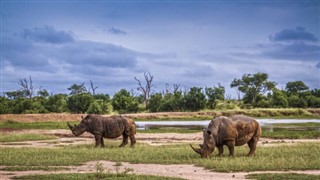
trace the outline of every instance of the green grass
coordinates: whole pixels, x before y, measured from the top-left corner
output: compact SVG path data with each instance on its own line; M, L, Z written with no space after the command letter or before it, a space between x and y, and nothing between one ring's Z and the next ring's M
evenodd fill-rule
M263 131L262 133L262 137L268 138L279 139L315 139L320 137L320 131L293 131L282 129L284 130L269 132L271 131Z
M282 139L284 138L291 139L310 139L319 138L320 136L320 123L292 123L288 124L277 124L273 125L273 131L268 130L268 127L263 128L262 138L263 137L278 139Z
M250 179L263 180L285 180L293 179L302 180L311 180L320 179L320 175L310 175L306 174L288 173L263 173L261 174L252 174L246 175L246 178Z
M32 175L17 177L13 178L15 179L30 180L30 179L35 180L49 180L47 179L54 180L85 180L92 179L96 180L115 179L122 179L141 180L177 180L181 178L172 178L160 176L143 175L127 174L122 174L124 173L118 174L113 174L109 173L105 174L101 173L84 173L86 174L81 173L81 174L74 173L72 174L58 174L38 175Z
M203 159L190 148L188 144L159 146L152 146L145 144L136 144L136 148L118 148L118 142L108 142L106 148L95 148L91 145L87 145L63 147L57 149L33 148L0 148L0 157L2 160L0 165L7 166L40 166L44 167L57 166L80 165L88 161L101 160L108 160L118 162L145 163L168 164L193 164L217 171L225 172L238 171L255 171L278 170L301 170L320 169L320 163L319 159L320 153L320 143L304 143L293 145L284 145L269 147L258 147L256 156L252 158L246 156L249 150L247 146L236 147L235 152L235 158L231 158L227 157L228 150L225 150L225 157L220 157L212 156L211 158ZM217 154L217 149L214 153Z
M26 171L37 170L50 171L54 171L65 170L69 168L61 167L50 167L46 166L48 167L38 166L11 166L9 167L5 167L0 169L0 170L9 171Z
M13 142L26 141L43 140L47 140L56 139L58 138L52 135L48 135L32 134L8 134L0 133L0 142Z

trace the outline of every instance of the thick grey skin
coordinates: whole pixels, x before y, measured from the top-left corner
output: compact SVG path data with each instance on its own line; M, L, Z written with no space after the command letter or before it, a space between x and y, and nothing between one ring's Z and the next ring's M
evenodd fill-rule
M95 147L99 146L104 147L104 139L102 138L117 138L121 136L122 135L123 136L123 140L121 145L119 146L122 147L129 143L128 142L128 138L130 137L131 147L133 147L136 142L135 133L136 135L136 126L133 120L132 119L118 116L109 117L105 117L97 115L87 115L86 117L81 120L80 124L73 127L68 123L68 125L72 132L75 136L79 136L85 132L87 131L88 132L94 135L96 144L95 143Z
M208 156L213 152L215 147L217 147L219 152L218 156L223 156L223 146L226 145L229 150L229 156L234 157L234 146L241 146L247 143L250 149L248 156L255 156L256 147L257 143L262 132L261 128L258 122L253 118L241 115L236 115L229 118L222 116L218 117L212 120L206 129L204 129L203 134L204 140L203 144L200 144L200 149L197 149L191 146L195 152L199 153L203 158Z

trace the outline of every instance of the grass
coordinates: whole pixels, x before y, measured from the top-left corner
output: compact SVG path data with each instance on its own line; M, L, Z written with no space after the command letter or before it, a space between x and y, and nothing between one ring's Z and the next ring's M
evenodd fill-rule
M37 170L50 171L54 171L65 170L69 168L61 167L51 167L35 166L11 166L9 167L5 167L0 169L0 170L9 171L24 171Z
M236 147L235 152L235 158L213 156L207 159L201 159L199 155L195 153L187 144L173 145L167 145L159 147L152 146L145 144L136 144L136 148L118 148L118 142L108 142L107 148L95 148L91 145L87 145L63 147L57 149L35 148L0 148L0 157L2 160L0 165L7 166L34 166L43 167L60 166L79 165L88 161L101 160L108 160L118 162L145 163L168 164L193 164L217 171L224 172L249 171L285 170L301 170L320 169L320 163L319 159L320 153L320 143L304 143L292 145L284 145L264 147L258 147L256 156L252 158L245 157L249 150L247 146ZM214 153L217 154L217 149ZM227 149L224 154L227 154Z
M308 180L320 179L320 175L310 175L306 174L288 173L262 173L260 174L252 174L246 175L246 178L250 179L263 180L271 180L269 179L276 180L280 180L287 179L287 180L291 179Z
M309 130L301 131L292 131L284 129L282 129L280 130L271 132L269 131L262 131L262 137L268 138L279 139L315 139L320 137L320 131L307 131Z
M0 142L15 142L26 141L43 140L49 140L56 139L58 138L52 135L48 135L32 134L8 134L0 133Z
M264 137L276 139L285 139L283 138L290 139L310 139L319 138L320 136L320 123L292 123L288 124L277 124L273 125L272 130L271 132L268 127L263 127L263 130L262 137Z
M32 179L33 180L49 180L47 179L54 180L85 180L92 179L96 180L115 179L121 179L140 180L177 180L181 178L172 178L160 176L143 175L127 174L117 174L105 173L107 174L99 173L84 173L86 174L81 173L81 174L74 173L72 174L58 174L38 175L30 175L26 176L16 177L14 179L28 180Z

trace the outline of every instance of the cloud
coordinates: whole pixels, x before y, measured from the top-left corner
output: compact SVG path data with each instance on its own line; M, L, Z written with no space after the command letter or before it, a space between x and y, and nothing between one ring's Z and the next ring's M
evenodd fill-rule
M310 32L306 31L307 30L303 27L298 27L295 29L284 29L281 31L269 36L270 40L273 42L318 42L319 40L315 35Z
M320 69L320 61L316 66L316 68Z
M112 27L108 29L107 32L111 34L118 35L125 35L128 33L118 28Z
M276 33L274 35L270 35L269 38L271 42L267 43L258 44L253 48L258 51L253 55L257 57L264 58L269 58L281 60L297 61L318 61L320 56L320 50L319 39L315 35L310 32L306 31L306 29L302 27L298 27L295 29L285 29Z
M45 26L41 27L36 27L32 29L23 29L25 30L21 33L21 37L27 40L29 40L37 42L46 43L59 44L68 42L72 42L75 40L72 32L63 31L61 30L57 30L52 26Z
M6 79L6 89L11 90L15 90L9 87L17 87L16 82L18 79L30 76L45 88L57 90L65 92L67 87L74 83L80 83L91 80L100 85L101 89L108 84L114 88L115 86L129 89L135 86L135 82L132 78L137 75L149 69L142 69L140 60L151 61L160 61L169 57L174 59L176 55L173 53L162 53L158 54L145 52L136 51L125 47L109 43L98 42L86 40L72 39L72 41L59 41L62 43L56 44L44 37L51 35L64 34L62 33L38 33L41 31L35 30L25 31L25 30L21 33L15 33L20 35L5 34L2 40L3 46L3 75ZM61 30L57 30L53 27L49 27L54 32L68 32ZM41 32L49 32L46 28L42 28ZM19 36L24 33L27 36Z
M295 43L291 44L273 44L267 48L261 49L262 51L261 56L273 58L277 59L290 60L312 61L319 60L320 54L320 46L318 45L313 45L302 43Z

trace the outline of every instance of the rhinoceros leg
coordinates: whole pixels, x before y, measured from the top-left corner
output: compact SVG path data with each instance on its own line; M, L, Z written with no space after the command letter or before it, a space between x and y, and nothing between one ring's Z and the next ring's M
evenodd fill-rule
M124 134L121 136L123 136L123 140L120 146L118 147L124 147L127 143L128 145L128 135L126 133L122 133Z
M219 152L218 156L220 156L220 158L223 154L224 148L223 150L223 145L218 145L220 146L217 146Z
M259 140L259 138L261 134L261 128L258 128L252 138L248 143L248 145L250 149L249 154L248 152L247 156L255 156L255 152L257 144Z
M235 140L229 140L227 141L226 142L226 146L228 147L229 151L229 156L235 157L234 156L234 150L235 144Z
M132 134L130 135L130 139L131 145L129 146L134 147L135 142L136 144L136 139L134 134Z
M101 140L103 137L99 134L95 134L94 137L95 135L95 140L96 142L95 147L97 147L101 144Z
M101 147L105 147L103 136L101 136Z

